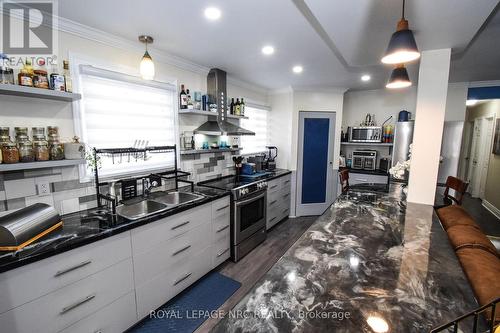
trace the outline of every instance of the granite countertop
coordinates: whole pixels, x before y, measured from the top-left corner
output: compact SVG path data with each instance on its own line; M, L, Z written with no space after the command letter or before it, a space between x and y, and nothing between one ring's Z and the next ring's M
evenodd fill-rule
M215 328L215 332L374 332L373 327L378 328L378 332L427 332L432 328L452 320L478 306L455 254L435 214L432 206L406 203L403 196L401 184L391 184L389 193L381 193L351 190L341 196L301 237L269 271L260 279L252 289Z
M114 219L108 214L101 215L96 217L95 214L103 209L96 208L62 216L63 226L34 243L21 250L13 252L0 252L0 273L31 263L44 259L49 257L117 234L158 220L204 204L231 194L229 192L205 187L195 186L194 192L204 195L204 199L185 204L156 215L132 221L116 216ZM190 191L189 186L180 190Z
M389 173L386 171L380 169L372 170L358 169L350 168L346 168L347 169L348 169L350 173L367 174L376 175L389 176ZM345 169L345 168L344 166L343 168L339 168L341 169Z

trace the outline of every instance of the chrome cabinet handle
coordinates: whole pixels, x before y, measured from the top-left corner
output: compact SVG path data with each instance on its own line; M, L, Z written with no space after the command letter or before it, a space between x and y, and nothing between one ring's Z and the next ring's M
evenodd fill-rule
M80 263L68 268L60 270L55 273L54 277L58 277L65 274L90 264L91 262L92 264L92 260L87 260Z
M286 184L290 183L290 180L287 180L283 183Z
M274 221L277 217L273 217L270 221Z
M185 221L187 222L184 222L171 228L171 230L175 230L190 223L190 221Z
M70 305L63 308L60 312L61 315L66 313L78 307L79 306L88 302L96 297L96 293L89 295L82 299L77 301L74 303Z
M216 255L218 256L216 257L219 257L226 253L231 249L228 248L224 250Z
M187 245L189 246L186 246L183 248L176 251L171 255L174 256L175 256L189 249L190 247L191 249L191 245Z
M272 201L268 204L271 205L272 205L276 203L278 201L276 200Z
M178 284L188 278L193 274L191 273L187 273L185 276L179 279L174 282L174 286Z
M288 211L288 207L287 209L284 209L283 212L284 213Z
M367 182L369 180L365 179L357 178L354 180L361 181Z
M216 233L222 232L223 231L227 229L228 227L229 229L229 225L227 225L217 230Z
M277 187L279 185L274 185L269 188L272 189L273 189Z
M220 211L225 209L229 207L229 205L228 205L221 207L216 210L216 211Z
M283 195L283 198L285 198L291 195L289 194L291 193L286 193L288 194Z

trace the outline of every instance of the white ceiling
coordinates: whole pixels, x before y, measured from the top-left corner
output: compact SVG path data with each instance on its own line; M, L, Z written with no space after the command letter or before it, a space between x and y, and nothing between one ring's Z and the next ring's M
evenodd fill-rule
M224 69L234 77L271 89L282 88L288 86L322 86L358 89L370 89L383 87L391 69L381 65L379 61L400 16L401 0L254 0L189 0L177 1L145 0L59 0L59 16L135 41L140 34L148 34L155 38L154 47L207 67L218 67ZM457 55L464 50L498 3L498 0L416 0L407 2L407 16L421 50L451 47ZM460 64L451 68L460 74L452 73L452 79L469 80L483 80L500 77L500 66L487 70L473 66L491 49L498 49L499 20L490 21L496 25L496 30L487 28L459 60ZM204 19L203 10L209 6L215 6L221 9L223 15L219 21L211 22ZM260 49L266 44L274 45L276 53L269 57L262 56ZM297 75L292 73L291 68L300 63L304 68L304 73ZM361 83L360 76L365 73L371 74L372 80L368 83ZM417 74L417 65L410 65L410 74L414 79ZM483 41L483 35L490 40Z

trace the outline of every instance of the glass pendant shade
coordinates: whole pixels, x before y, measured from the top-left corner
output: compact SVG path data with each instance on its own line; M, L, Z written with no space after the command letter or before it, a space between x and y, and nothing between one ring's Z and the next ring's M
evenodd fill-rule
M154 79L155 71L155 66L149 53L146 51L141 61L140 66L140 73L142 78L146 80L152 80Z
M396 67L392 72L389 80L386 86L386 88L391 89L397 89L404 88L408 87L412 85L411 81L410 81L408 73L404 65L403 65Z

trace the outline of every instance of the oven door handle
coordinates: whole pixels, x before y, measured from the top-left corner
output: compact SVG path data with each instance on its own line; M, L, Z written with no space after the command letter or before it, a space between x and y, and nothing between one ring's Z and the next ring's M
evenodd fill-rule
M240 201L236 201L235 204L237 206L241 206L252 202L263 198L266 196L266 191L264 191L260 194L252 197L252 198L245 200Z

